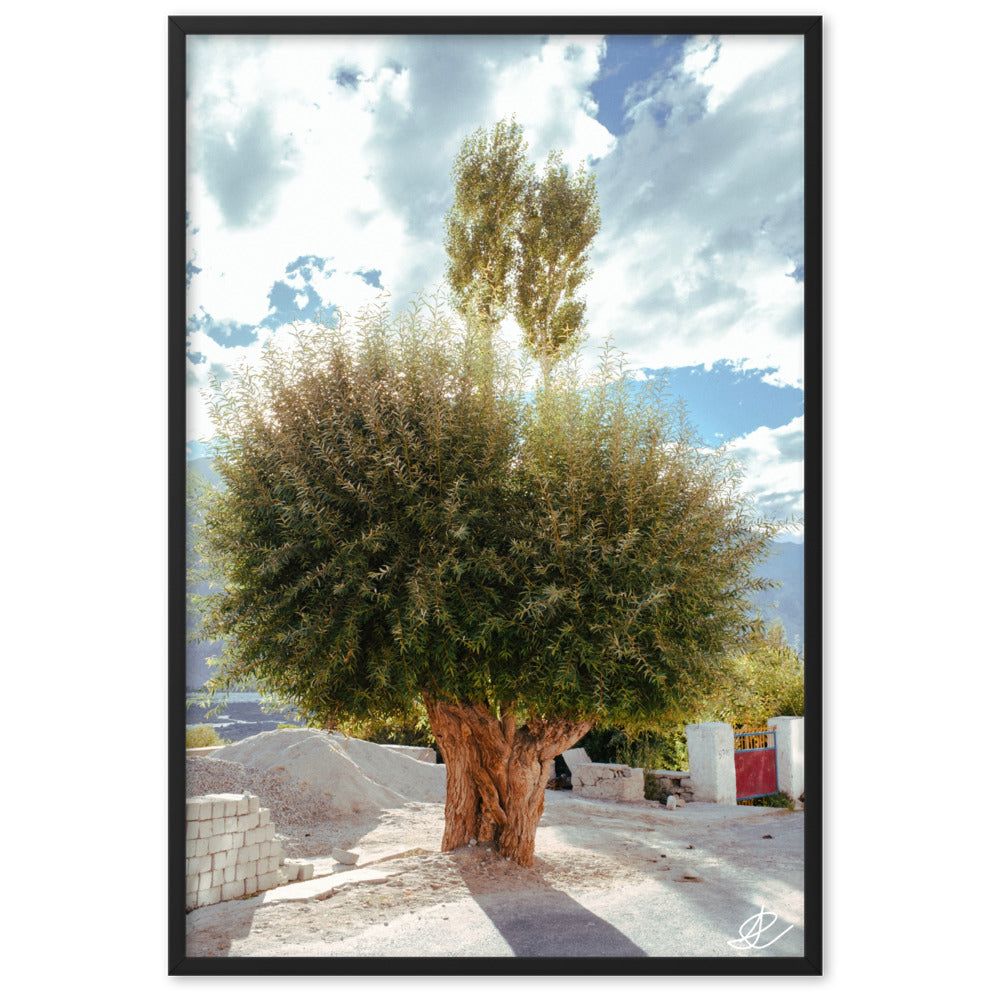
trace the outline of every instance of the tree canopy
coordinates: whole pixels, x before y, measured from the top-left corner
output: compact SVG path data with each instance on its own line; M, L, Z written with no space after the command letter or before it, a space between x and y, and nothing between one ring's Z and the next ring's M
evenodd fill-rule
M739 645L749 617L748 595L759 585L752 572L775 527L755 517L737 489L737 470L698 444L670 398L638 397L611 350L590 382L571 364L526 403L523 368L482 333L453 325L442 311L426 306L393 318L384 304L355 320L303 333L294 352L266 351L264 366L217 384L213 416L221 432L216 462L223 486L202 496L202 551L215 578L227 582L205 602L204 638L226 638L228 648L213 686L250 683L265 686L319 721L405 714L422 697L481 703L518 716L618 722L660 718L704 686L724 653Z

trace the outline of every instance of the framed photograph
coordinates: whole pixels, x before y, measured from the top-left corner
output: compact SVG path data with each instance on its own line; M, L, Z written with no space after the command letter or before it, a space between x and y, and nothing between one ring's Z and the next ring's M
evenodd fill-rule
M170 742L169 974L176 975L821 975L822 967L821 725L821 284L822 278L821 17L214 17L169 18Z

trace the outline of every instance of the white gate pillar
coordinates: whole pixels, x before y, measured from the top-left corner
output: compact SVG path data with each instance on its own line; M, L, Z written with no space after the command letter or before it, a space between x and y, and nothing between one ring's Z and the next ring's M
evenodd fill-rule
M729 724L718 722L710 722L686 726L690 776L694 800L730 804L736 804L736 786L733 730Z
M796 801L804 791L804 718L783 716L767 719L767 725L775 728L778 790Z

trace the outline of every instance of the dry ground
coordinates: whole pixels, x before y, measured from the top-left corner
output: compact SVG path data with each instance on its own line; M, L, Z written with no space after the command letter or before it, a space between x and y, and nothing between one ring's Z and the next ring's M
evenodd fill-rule
M289 858L314 862L317 879L300 885L304 899L274 903L268 894L204 907L187 915L188 956L478 956L657 955L747 957L803 954L803 812L694 803L670 812L657 803L615 804L583 799L567 791L548 791L532 868L519 868L480 844L440 854L444 806L421 802L324 825L278 828ZM332 872L355 872L375 879L331 886L320 878ZM335 865L328 853L335 848L359 854L356 867ZM753 939L753 917L764 908L765 933Z

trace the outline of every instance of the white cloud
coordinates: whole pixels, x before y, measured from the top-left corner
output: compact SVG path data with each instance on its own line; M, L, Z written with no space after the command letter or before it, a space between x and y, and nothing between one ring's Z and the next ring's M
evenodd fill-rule
M776 368L775 382L802 384L802 285L787 276L801 262L801 46L797 38L697 40L689 45L681 71L644 82L633 94L630 131L615 138L598 121L589 88L599 72L605 42L598 38L273 37L193 37L190 59L189 255L202 270L191 277L188 314L203 313L234 328L259 324L268 314L271 288L279 280L294 288L300 308L308 302L304 279L285 275L286 265L307 254L327 262L308 281L324 302L357 312L377 292L354 272L378 270L396 308L443 279L442 220L451 198L450 169L463 135L513 113L525 127L530 156L542 160L550 148L560 148L570 163L596 159L603 226L593 249L594 276L585 289L593 350L611 333L633 366L664 367L735 359L753 367ZM231 367L237 355L253 358L260 348L222 347L196 331L190 346L204 358L191 366L190 377L202 383L213 365ZM251 159L259 173L234 192L221 186L243 156ZM204 434L204 409L192 403L192 431ZM506 335L521 336L508 322Z
M804 417L797 417L779 429L763 426L730 443L729 452L744 468L743 490L754 497L761 511L771 517L782 519L791 518L802 519L804 511Z
M525 136L529 144L529 156L540 166L552 149L561 149L565 161L573 165L603 156L614 147L615 139L595 117L596 106L589 94L589 87L598 75L605 46L603 38L552 37L539 50L510 65L498 75L496 90L493 96L491 119L497 120L514 114L525 129Z
M630 115L634 125L596 168L604 224L593 251L594 276L586 288L590 332L598 339L612 332L636 364L682 366L727 359L743 360L752 367L777 369L774 379L784 384L802 385L803 285L790 277L802 260L802 46L798 38L762 39L741 37L692 42L680 69L634 90Z

